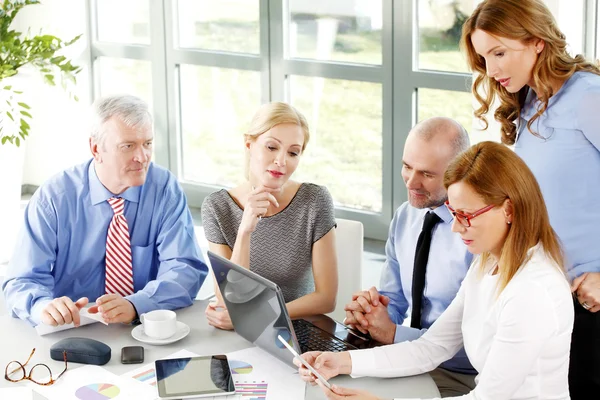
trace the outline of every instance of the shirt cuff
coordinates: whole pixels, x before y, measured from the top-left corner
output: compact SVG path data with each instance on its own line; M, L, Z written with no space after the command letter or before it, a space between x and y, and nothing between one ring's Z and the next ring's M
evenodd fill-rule
M29 314L28 321L35 326L42 323L41 318L41 314L47 305L51 303L53 299L49 298L39 298L34 304L31 308Z
M418 330L420 329L405 326L401 325L397 325L394 339L394 343L397 343L407 341L412 341L417 339L423 335L426 331L426 329Z
M156 306L144 291L139 291L131 295L125 297L125 299L131 302L137 314L137 318L143 314L150 311L156 309Z
M350 357L351 357L352 369L350 376L354 378L368 376L377 366L375 358L374 349L366 349L362 350L353 350L349 351Z

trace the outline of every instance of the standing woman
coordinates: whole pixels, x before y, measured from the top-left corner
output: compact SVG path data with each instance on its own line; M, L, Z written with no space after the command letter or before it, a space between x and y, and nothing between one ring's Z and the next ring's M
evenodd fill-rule
M567 269L574 295L575 319L570 357L569 383L571 396L574 400L587 398L586 393L600 394L600 276L600 208L597 204L600 194L600 68L579 55L574 57L568 54L565 36L559 29L551 13L541 0L483 0L463 26L461 45L465 48L470 68L477 73L473 87L473 94L481 105L474 113L487 125L484 115L496 99L499 104L494 116L501 125L501 138L503 143L514 146L516 152L532 170L540 185L547 206L551 224L562 242L565 252Z
M290 104L279 102L263 104L256 113L244 138L246 157L246 182L230 190L222 189L208 196L202 206L202 220L210 250L276 283L281 287L291 318L332 312L335 306L338 280L335 244L335 220L333 200L325 187L309 183L299 183L290 179L298 165L309 139L309 129L305 117ZM207 306L206 313L210 325L223 329L234 329L217 285L215 285L218 301Z

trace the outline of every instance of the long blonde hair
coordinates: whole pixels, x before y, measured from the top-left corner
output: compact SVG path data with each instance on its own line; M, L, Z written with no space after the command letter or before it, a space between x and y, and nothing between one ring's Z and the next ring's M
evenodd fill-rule
M461 47L466 51L467 61L471 70L477 73L472 88L473 95L481 105L473 114L482 121L487 129L488 123L484 115L488 112L496 95L501 103L493 115L501 125L501 142L511 145L515 143L517 130L516 124L529 89L527 85L516 93L510 93L498 82L486 75L486 66L484 58L476 53L471 41L472 34L479 29L492 35L520 41L525 44L540 38L546 43L543 50L539 55L532 70L532 77L541 106L527 124L528 129L535 135L531 128L533 121L541 116L547 108L549 99L554 94L551 86L553 82L563 82L572 76L576 71L585 71L600 74L600 68L580 55L573 57L568 54L565 35L560 31L551 12L541 0L483 0L464 24L462 30ZM485 98L481 96L480 88L484 88Z
M294 124L301 127L304 134L304 141L302 147L302 152L304 152L310 138L310 133L307 121L303 114L299 112L296 108L285 102L271 102L261 105L251 120L250 125L246 133L244 133L244 142L255 141L261 135L265 133L274 127L281 124ZM245 174L247 179L249 172L249 152L246 150Z
M498 294L503 290L527 259L528 250L539 243L550 258L564 271L564 261L563 252L558 239L550 224L546 206L539 186L533 174L522 159L510 149L500 143L486 141L474 145L454 159L444 174L444 184L446 188L455 183L462 182L468 185L488 204L502 206L506 199L510 199L512 206L512 222L498 261L500 278L498 285ZM481 266L485 266L491 255L487 252L481 255Z

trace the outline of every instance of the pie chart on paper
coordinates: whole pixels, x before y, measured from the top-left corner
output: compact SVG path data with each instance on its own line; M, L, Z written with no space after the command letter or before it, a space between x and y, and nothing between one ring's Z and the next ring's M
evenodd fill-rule
M117 397L120 393L119 387L113 385L108 383L98 383L94 384L83 386L76 390L75 395L77 399L84 400L104 400L113 399Z

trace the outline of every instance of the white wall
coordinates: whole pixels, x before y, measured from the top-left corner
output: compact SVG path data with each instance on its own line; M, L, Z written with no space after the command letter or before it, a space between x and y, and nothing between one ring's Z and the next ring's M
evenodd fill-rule
M64 54L68 57L74 59L74 63L85 68L77 76L78 84L73 93L80 97L78 102L72 100L59 84L54 88L43 83L41 77L36 73L27 76L27 102L32 108L31 113L33 117L30 134L25 143L25 163L22 183L27 184L39 185L54 174L89 157L88 142L88 133L85 129L85 115L90 105L89 58L89 50L87 46L87 39L85 35ZM39 33L41 28L43 33L55 35L64 40L69 40L86 31L85 2L68 0L46 0L40 5L26 6L18 15L14 22L13 28L26 33L29 28L32 33Z

